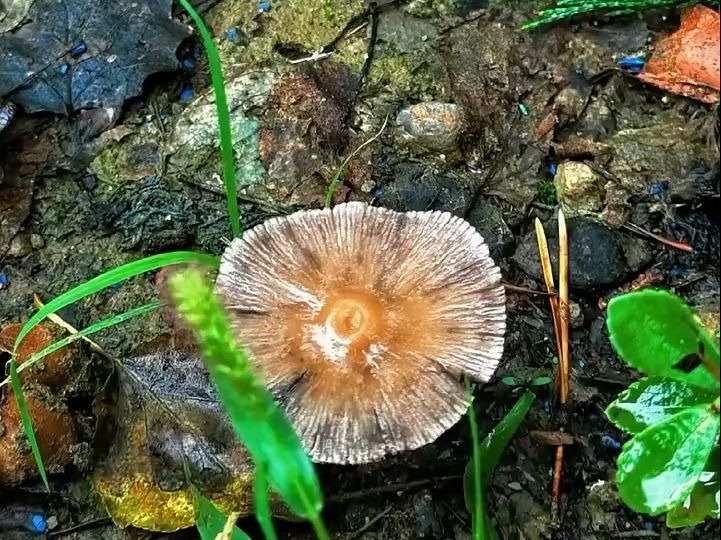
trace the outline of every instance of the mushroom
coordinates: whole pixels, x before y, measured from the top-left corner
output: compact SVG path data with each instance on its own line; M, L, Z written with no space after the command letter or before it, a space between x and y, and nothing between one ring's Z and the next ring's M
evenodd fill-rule
M462 417L469 406L461 376L485 382L493 375L503 352L505 324L505 296L500 274L482 237L469 223L444 211L397 212L352 201L329 209L301 211L264 222L233 241L222 257L216 289L231 317L235 336L248 352L252 362L297 431L313 461L324 463L357 464L378 461L387 455L415 449L435 440Z

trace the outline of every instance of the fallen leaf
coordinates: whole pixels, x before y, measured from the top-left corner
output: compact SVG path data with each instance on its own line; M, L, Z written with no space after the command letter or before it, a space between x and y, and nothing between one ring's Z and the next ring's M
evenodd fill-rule
M659 41L651 58L639 75L639 79L673 93L693 98L706 103L713 103L719 100L720 74L719 52L720 42L720 20L718 11L701 5L696 5L683 14L679 30Z
M177 70L179 64L176 55L177 46L189 35L189 28L171 18L172 0L137 0L133 2L87 2L83 0L36 0L24 19L30 22L0 36L0 65L2 69L0 80L0 95L12 95L12 100L29 112L48 111L61 114L80 109L119 106L128 98L140 94L145 77L157 72Z
M116 434L104 466L93 478L93 485L111 517L121 528L130 525L145 529L168 532L192 526L194 522L193 494L191 484L223 511L250 514L252 510L253 464L247 452L238 439L217 397L201 358L194 353L171 350L127 359L119 373L120 380ZM183 471L187 463L189 479Z

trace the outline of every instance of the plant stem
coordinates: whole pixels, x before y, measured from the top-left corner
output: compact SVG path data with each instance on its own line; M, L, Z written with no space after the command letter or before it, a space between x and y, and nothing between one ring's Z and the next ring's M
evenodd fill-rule
M313 527L315 533L318 540L331 540L330 534L328 532L320 514L317 514L309 518L309 520Z
M467 379L466 384L466 388L469 401L468 415L470 426L473 451L473 472L474 494L472 518L472 536L473 540L483 540L485 533L485 516L483 500L483 488L482 477L480 436L474 409L473 406L473 398L470 383Z
M206 51L215 98L218 121L218 127L222 157L223 175L226 193L228 212L233 236L237 237L241 235L240 218L238 207L236 182L229 109L228 108L221 62L217 49L213 43L213 39L203 20L193 7L188 0L177 0L188 13L195 23Z

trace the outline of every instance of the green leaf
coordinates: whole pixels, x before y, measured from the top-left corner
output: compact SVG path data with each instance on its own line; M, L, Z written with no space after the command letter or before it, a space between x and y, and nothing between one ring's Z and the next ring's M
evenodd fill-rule
M170 284L178 310L182 314L193 330L219 396L237 433L242 440L255 462L257 467L264 470L272 487L299 516L309 519L316 526L322 505L322 497L319 483L312 463L288 420L274 402L270 394L255 376L245 353L235 342L227 317L213 291L197 271L186 270L171 277Z
M550 384L552 382L552 378L548 376L538 376L540 377L536 377L531 383L531 386L542 386Z
M466 501L470 506L469 511L472 517L472 536L473 540L483 540L485 535L486 525L486 514L483 487L482 461L481 454L480 434L475 413L473 395L470 382L466 379L466 391L469 404L467 413L469 421L472 443L472 457L471 462L472 472L470 480L471 488L466 491L467 496ZM468 487L466 483L463 487Z
M261 468L256 468L255 472L254 495L254 503L256 518L264 535L267 540L277 540L277 536L272 519L269 498L269 493L268 484L265 472Z
M686 407L695 405L712 403L717 395L702 388L671 379L656 377L651 377L640 380L627 388L606 410L606 414L610 421L622 430L634 434L639 433L653 425L657 424L680 412Z
M30 416L27 406L18 372L15 358L11 358L9 365L11 385L20 416L23 429L27 438L41 478L44 485L48 492L50 492L49 484L46 471L39 448Z
M202 18L188 0L177 0L188 13L195 23L206 51L214 94L218 119L218 128L221 150L223 170L223 178L226 194L227 205L233 236L237 237L241 235L240 213L238 208L234 158L231 125L221 61L211 35Z
M79 300L126 279L167 266L182 264L200 264L215 267L219 267L219 259L213 255L191 252L171 252L148 257L122 265L97 276L66 292L49 302L40 309L28 320L19 333L14 344L14 353L25 337L33 328L49 315Z
M201 540L216 540L218 535L224 531L228 518L224 513L217 509L213 503L193 488L196 518L196 524ZM252 540L236 526L230 540Z
M676 528L693 526L703 522L708 518L719 519L720 513L721 499L719 465L719 449L717 445L710 456L703 473L688 499L668 513L666 522L669 527Z
M645 430L626 443L618 459L617 484L622 499L634 511L656 515L664 513L683 503L691 494L703 473L710 454L717 444L719 432L719 416L710 406L698 405L686 409Z
M719 391L719 382L702 363L690 370L678 364L684 360L699 354L708 362L718 366L719 349L690 309L681 299L665 291L655 290L644 290L618 296L609 302L607 323L611 341L619 355L631 366L649 375L666 377L711 390Z
M159 308L165 304L161 301L157 300L138 307L102 320L64 338L52 343L40 351L36 352L18 367L18 374L31 367L45 357L66 346L74 342L87 336L100 331L137 317L143 316ZM0 383L0 388L9 382L9 377Z

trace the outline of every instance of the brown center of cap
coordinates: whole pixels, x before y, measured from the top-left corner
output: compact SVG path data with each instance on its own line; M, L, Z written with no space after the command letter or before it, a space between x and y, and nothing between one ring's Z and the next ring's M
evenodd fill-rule
M318 317L318 323L329 323L339 337L347 338L352 342L369 340L376 334L382 321L382 308L380 302L371 294L365 292L348 290L341 290L329 296Z

